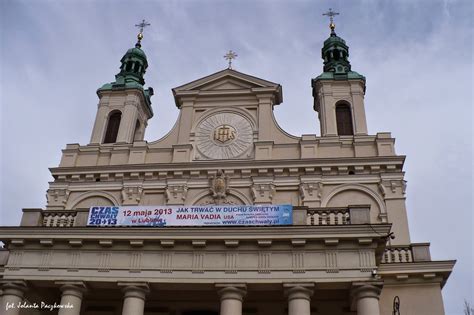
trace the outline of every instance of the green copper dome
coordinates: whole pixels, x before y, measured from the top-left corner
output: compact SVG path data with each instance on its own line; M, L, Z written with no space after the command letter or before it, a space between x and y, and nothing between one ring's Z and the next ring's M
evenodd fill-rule
M348 59L349 53L349 48L343 39L337 36L335 32L331 32L330 37L325 41L321 52L324 63L324 72L346 73L350 71L351 67L350 63Z
M117 81L122 79L126 82L136 82L142 85L144 85L145 82L143 77L148 66L147 58L140 45L138 43L135 47L128 50L122 58L121 61L120 73L116 75Z
M331 22L331 33L329 38L325 40L321 52L322 59L324 60L323 73L310 81L313 89L313 96L315 99L315 110L318 110L316 103L318 93L317 90L317 84L319 81L334 80L342 81L353 80L362 80L364 83L364 92L365 90L365 82L366 80L364 76L356 72L351 70L351 65L348 58L349 56L349 48L344 39L336 35L334 29L335 25Z
M118 87L122 86L129 87L139 87L143 88L144 83L145 85L144 75L148 66L147 58L146 55L142 49L140 43L138 43L132 48L128 49L120 61L121 62L120 71L115 77L116 78L115 82L109 83L104 85L101 89L113 87Z
M333 79L337 80L346 79L360 79L365 80L365 77L356 72L351 70L351 65L349 61L349 48L344 40L336 34L332 27L330 37L324 41L323 47L321 51L321 56L324 61L323 74L312 80L323 79Z
M153 88L144 89L145 80L144 79L144 75L148 66L147 57L143 50L141 49L140 38L135 47L128 49L120 61L121 62L120 71L115 77L115 81L110 83L104 84L97 92L108 90L138 89L144 93L147 104L151 111L151 101L150 99L153 94Z
M130 48L126 53L124 57L128 55L134 55L138 57L139 56L145 59L146 61L146 56L142 49L141 48L133 47L135 48Z

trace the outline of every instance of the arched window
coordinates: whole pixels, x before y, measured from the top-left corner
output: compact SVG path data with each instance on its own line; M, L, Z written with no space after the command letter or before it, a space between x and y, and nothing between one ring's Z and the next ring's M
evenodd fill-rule
M341 104L337 104L336 107L336 118L338 135L351 135L355 134L353 132L352 117L350 106L347 104L343 103Z
M104 142L105 143L115 143L116 141L120 125L121 119L121 112L119 111L114 111L116 112L112 112L109 118L105 135Z
M134 72L136 73L140 72L139 71L140 64L137 62L135 62L134 67Z

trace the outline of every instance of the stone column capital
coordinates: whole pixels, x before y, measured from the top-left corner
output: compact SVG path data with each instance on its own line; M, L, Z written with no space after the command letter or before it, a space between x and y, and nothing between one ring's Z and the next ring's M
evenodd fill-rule
M70 305L72 308L61 308L58 313L58 315L80 315L81 307L83 296L87 289L85 283L81 281L56 281L55 284L60 286L61 296L61 305Z
M150 292L150 290L148 284L143 282L136 282L132 283L124 282L119 282L117 285L122 288L122 292L124 293L124 298L132 297L142 299L140 300L145 300L146 295Z
M17 280L10 280L12 281L7 280L3 280L1 283L1 287L3 295L11 295L16 296L20 298L23 298L24 294L28 289L27 285L25 281Z
M356 301L363 298L374 298L379 299L380 294L383 286L383 282L354 282L352 285L351 294L355 300Z
M80 281L57 281L59 282L55 282L55 284L60 285L60 290L62 293L62 295L71 295L79 298L82 299L83 295L87 290L87 288L84 282Z
M216 284L215 286L218 290L218 294L221 300L221 301L229 299L241 301L243 301L243 299L246 294L246 285L244 284Z
M2 284L3 295L1 298L2 305L1 308L1 313L5 315L20 315L20 307L7 308L6 306L11 305L15 306L22 302L24 294L27 289L26 281L14 280L1 280L0 284Z
M309 301L314 292L314 287L315 287L314 283L285 283L283 285L285 296L288 297L288 301L290 301L296 299L303 299Z

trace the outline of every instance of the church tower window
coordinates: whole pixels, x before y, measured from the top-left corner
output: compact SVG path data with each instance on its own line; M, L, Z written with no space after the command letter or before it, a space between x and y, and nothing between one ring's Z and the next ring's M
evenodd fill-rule
M132 62L130 61L129 60L126 64L126 66L125 71L129 71L127 72L131 71L132 67Z
M336 105L336 115L337 131L339 136L346 135L353 135L353 131L352 118L351 110L349 105L345 103L341 103Z
M122 115L120 111L116 111L111 113L107 126L106 132L105 134L104 143L115 143L116 141L120 125Z

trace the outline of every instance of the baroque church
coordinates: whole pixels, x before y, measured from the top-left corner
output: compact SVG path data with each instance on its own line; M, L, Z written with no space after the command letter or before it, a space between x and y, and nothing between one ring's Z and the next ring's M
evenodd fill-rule
M331 16L330 33L322 48L323 69L321 74L311 80L314 109L320 122L321 134L290 135L279 127L273 112L274 106L283 106L282 85L228 68L171 89L180 116L171 131L158 141L145 141L147 123L153 116L153 89L145 86L144 75L148 65L141 41L144 21L136 45L125 53L114 82L105 84L97 90L99 101L89 144L66 144L59 166L51 168L52 181L47 192L47 203L44 209L24 209L20 225L16 227L0 227L0 239L5 245L0 251L0 275L1 315L59 314L66 315L386 315L396 314L443 315L444 310L441 292L454 266L453 260L435 261L430 258L430 243L411 243L405 203L404 156L396 154L393 137L386 131L368 135L364 101L366 79L351 68L348 44L336 34ZM229 61L236 56L230 51Z

